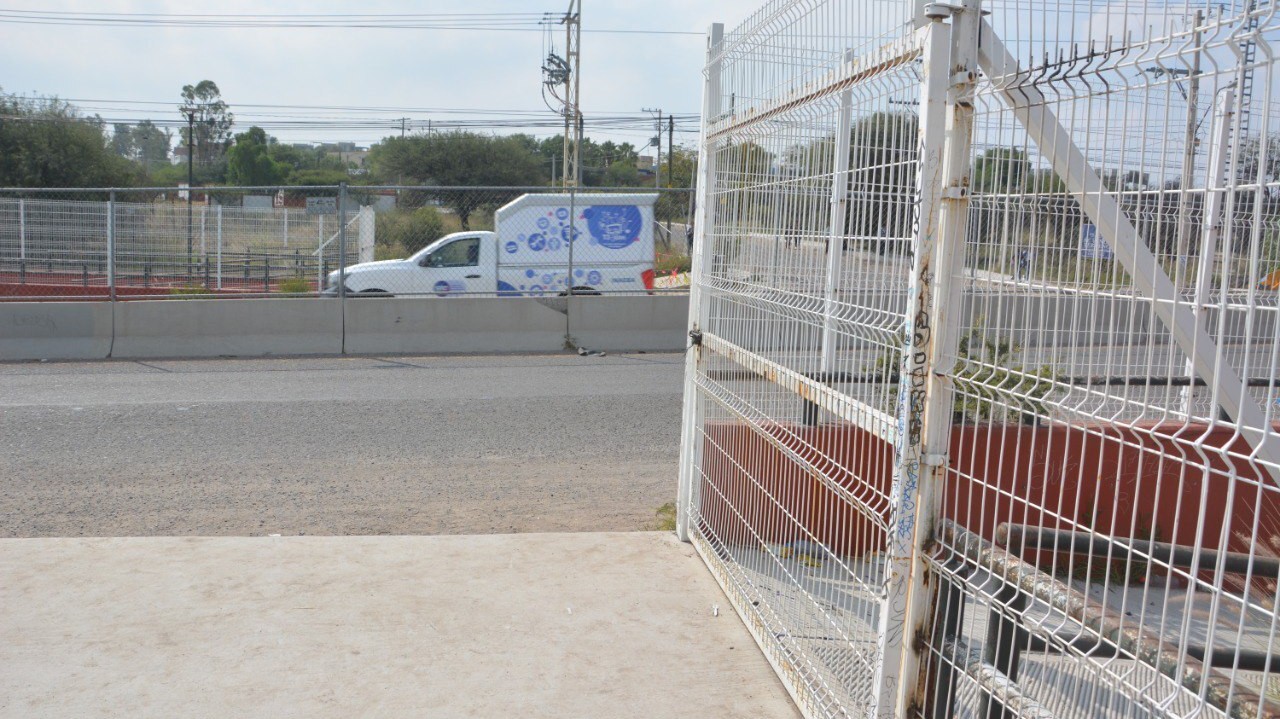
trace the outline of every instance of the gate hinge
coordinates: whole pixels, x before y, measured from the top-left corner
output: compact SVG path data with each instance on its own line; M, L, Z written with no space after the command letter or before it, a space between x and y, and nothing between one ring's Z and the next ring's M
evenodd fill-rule
M937 454L924 454L922 457L922 464L933 467L942 466L946 466L948 463L948 455L945 453L941 453Z
M942 198L955 200L964 199L968 194L967 188L962 186L951 186L942 189Z
M703 337L702 331L696 328L688 332L692 346L701 346Z

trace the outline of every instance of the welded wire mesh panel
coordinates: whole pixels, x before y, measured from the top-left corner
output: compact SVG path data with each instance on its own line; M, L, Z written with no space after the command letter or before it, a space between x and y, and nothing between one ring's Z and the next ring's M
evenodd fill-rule
M704 168L694 310L701 341L687 396L694 419L686 428L686 447L691 453L687 511L691 537L804 710L815 717L863 714L878 703L885 601L885 572L898 368L916 221L921 46L902 3L785 2L767 4L713 48L708 63L708 92L701 163Z
M1273 48L1279 26L1271 2L1035 2L992 0L983 45L985 79L978 84L964 263L950 279L966 290L958 343L945 363L954 395L948 462L931 570L939 575L928 679L937 692L919 713L934 716L1174 717L1280 715L1280 694L1271 660L1277 649L1276 593L1280 570L1280 437L1276 422L1280 360L1274 274L1280 267L1277 241L1276 108Z
M978 5L768 3L732 33L713 36L707 69L700 235L692 305L696 354L688 375L683 507L688 531L806 712L815 716L857 713L990 717L1280 716L1274 671L1280 574L1280 315L1280 149L1274 51L1280 28L1271 2L1186 3L995 0ZM951 27L947 82L935 83L913 27ZM899 576L927 620L915 636L896 624ZM915 671L913 651L923 651L922 676L887 682L895 670Z

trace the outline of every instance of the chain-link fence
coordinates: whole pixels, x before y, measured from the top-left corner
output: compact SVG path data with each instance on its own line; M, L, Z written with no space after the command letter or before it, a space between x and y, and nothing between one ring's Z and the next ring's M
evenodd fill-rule
M340 294L363 297L529 296L677 292L687 290L691 191L618 188L562 190L542 187L481 187L317 186L313 187L198 188L194 191L154 188L52 190L0 189L0 299L96 299Z

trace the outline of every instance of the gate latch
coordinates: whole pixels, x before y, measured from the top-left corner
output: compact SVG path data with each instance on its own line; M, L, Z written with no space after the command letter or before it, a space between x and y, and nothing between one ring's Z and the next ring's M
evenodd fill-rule
M691 342L691 346L701 346L703 337L702 331L696 328L688 332Z

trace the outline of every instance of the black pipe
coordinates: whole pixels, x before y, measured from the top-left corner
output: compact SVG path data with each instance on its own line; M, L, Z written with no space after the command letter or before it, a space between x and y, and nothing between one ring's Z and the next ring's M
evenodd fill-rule
M1033 549L1068 552L1100 558L1127 561L1157 561L1172 566L1188 568L1198 560L1200 571L1221 571L1234 574L1247 574L1270 579L1280 577L1280 559L1232 552L1222 552L1134 538L1109 538L1086 532L1063 530L1007 523L1002 523L996 528L996 542L1012 550ZM1148 556L1144 557L1132 556L1135 552Z

